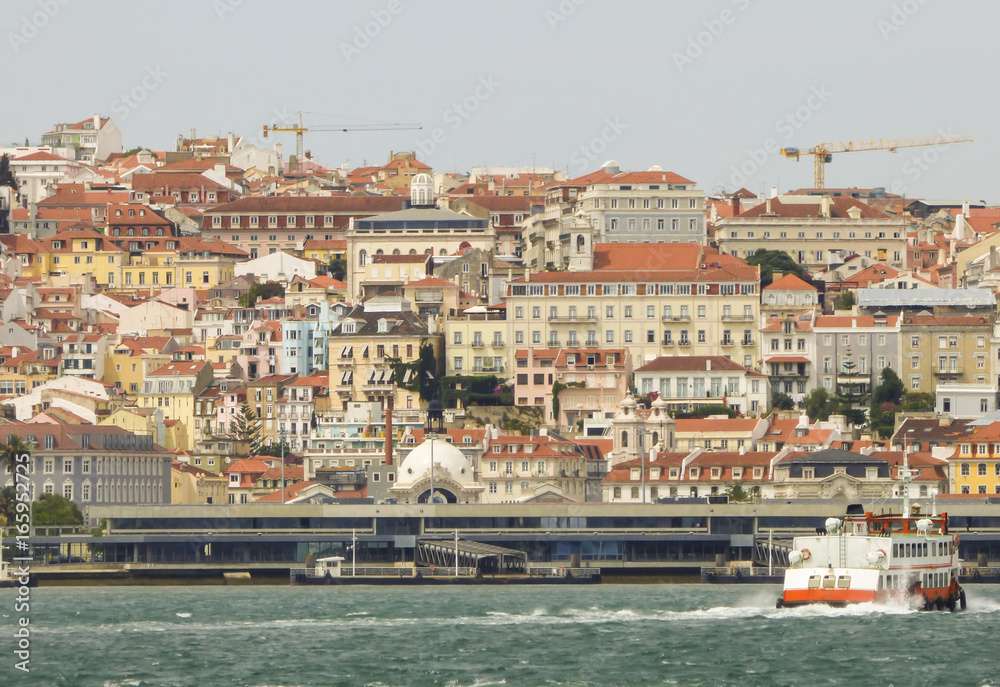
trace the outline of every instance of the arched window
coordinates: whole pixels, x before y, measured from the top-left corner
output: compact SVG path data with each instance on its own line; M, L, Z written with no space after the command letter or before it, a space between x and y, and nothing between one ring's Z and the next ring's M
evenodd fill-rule
M359 266L363 266L367 264L367 253L363 248L359 253Z
M164 235L164 231L162 227L158 227L157 230L156 235L158 236L162 236Z
M115 236L120 236L121 234L120 228L115 228L114 233Z
M658 432L654 431L652 434L652 442L654 446L658 443Z
M628 434L627 430L623 430L621 434L621 448L628 448Z
M415 255L416 253L416 249L412 249L412 247L409 251L410 256L411 255Z
M385 253L383 251L382 249L378 249L375 254L377 255L381 255Z
M400 251L397 247L397 249L394 249L392 253L394 255L400 255Z
M620 499L621 497L621 487L614 487L613 492L613 498L616 499Z
M130 227L127 232L127 235L130 236L130 237L135 235L134 230L134 229Z
M585 239L583 235L578 235L576 245L577 243L577 250L582 251L585 246Z
M447 250L443 248L441 249L440 250L439 255L444 256L448 255L447 254Z
M149 236L149 228L147 227L143 227L142 230L142 236L147 237L145 236Z

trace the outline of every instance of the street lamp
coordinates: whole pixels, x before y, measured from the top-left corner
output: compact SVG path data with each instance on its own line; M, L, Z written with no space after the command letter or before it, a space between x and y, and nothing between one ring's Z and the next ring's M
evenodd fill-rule
M425 429L430 445L430 493L428 499L428 503L436 503L435 490L435 472L434 449L434 442L438 434L442 434L445 432L443 424L444 420L444 408L440 401L435 398L430 403L428 407Z
M286 431L283 425L279 431L279 436L281 456L281 486L282 504L286 504L285 487L285 441Z

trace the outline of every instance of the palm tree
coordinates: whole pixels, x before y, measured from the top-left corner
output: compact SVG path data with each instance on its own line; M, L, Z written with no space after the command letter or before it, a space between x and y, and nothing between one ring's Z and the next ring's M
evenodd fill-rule
M33 445L24 441L19 435L8 435L6 443L0 444L0 467L2 467L4 472L9 471L13 477L15 468L18 463L18 457L24 454L30 455L33 449Z

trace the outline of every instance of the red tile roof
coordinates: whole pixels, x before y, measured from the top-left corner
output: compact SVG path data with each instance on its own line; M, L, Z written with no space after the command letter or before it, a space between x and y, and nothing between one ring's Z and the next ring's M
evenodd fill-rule
M635 372L684 371L721 371L725 370L736 371L748 371L745 367L723 356L661 356L636 369ZM711 368L707 367L711 363Z
M798 290L817 291L817 288L807 283L792 273L788 273L762 290L767 291L781 291Z

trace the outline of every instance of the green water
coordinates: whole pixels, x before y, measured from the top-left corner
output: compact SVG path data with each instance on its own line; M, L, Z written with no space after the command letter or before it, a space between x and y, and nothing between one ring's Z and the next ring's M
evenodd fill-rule
M572 587L377 588L373 587L155 587L41 588L32 590L30 675L13 669L14 590L0 590L0 687L14 684L125 687L384 685L398 686L563 685L936 685L1000 686L1000 586L967 585L970 606L966 614L918 613L903 607L862 605L839 610L819 607L775 610L778 587L671 585L605 585Z

